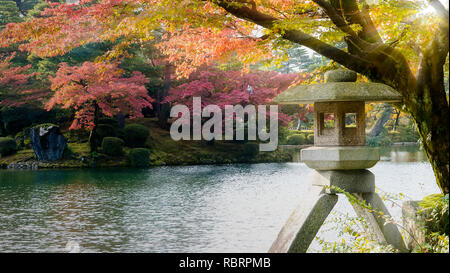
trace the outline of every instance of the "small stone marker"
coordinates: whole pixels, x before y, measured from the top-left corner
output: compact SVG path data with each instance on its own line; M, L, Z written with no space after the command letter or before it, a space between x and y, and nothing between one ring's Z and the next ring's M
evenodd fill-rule
M329 188L333 186L350 193L386 216L390 216L381 199L375 192L375 179L373 174L366 169L374 166L380 159L379 149L365 146L365 102L396 102L401 101L401 96L393 89L387 85L376 83L364 83L356 82L357 74L353 71L343 69L330 71L325 74L326 83L309 85L301 85L290 88L279 95L274 101L280 104L297 104L314 103L314 147L301 150L301 160L313 170L309 178L310 187L307 195L293 212L268 252L306 252L313 239L338 200L335 190ZM390 244L401 251L407 251L405 244L400 233L395 225L391 223L387 223L375 213L354 204L354 208L359 217L363 217L368 224L368 228L374 240L384 244Z

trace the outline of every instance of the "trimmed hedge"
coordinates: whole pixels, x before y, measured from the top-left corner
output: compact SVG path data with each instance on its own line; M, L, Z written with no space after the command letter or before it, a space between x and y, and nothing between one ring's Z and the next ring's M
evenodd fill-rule
M122 139L115 137L104 137L102 143L102 152L105 154L112 156L116 156L121 155L123 154L123 150L122 150L124 142Z
M13 138L5 137L0 137L0 156L5 156L10 155L16 152L17 151L17 147L16 142Z
M148 149L144 148L134 148L130 150L129 155L131 166L136 167L147 167L149 166L150 158L150 152Z
M101 146L104 137L114 137L116 136L114 127L112 125L106 124L98 124L95 129L95 134L93 134L94 137L93 142L94 140L97 146Z
M290 136L289 136L287 140L287 144L290 145L302 145L306 143L306 139L304 135L302 134L294 134Z
M103 117L105 118L100 118L98 122L98 124L103 124L110 125L114 127L117 127L118 126L118 122L117 119L108 117Z
M124 136L126 145L130 147L143 147L149 134L149 128L143 125L139 124L128 124L130 125L126 125L124 131L125 131L125 135Z
M257 156L259 152L259 145L256 143L245 143L243 149L244 155L251 158Z

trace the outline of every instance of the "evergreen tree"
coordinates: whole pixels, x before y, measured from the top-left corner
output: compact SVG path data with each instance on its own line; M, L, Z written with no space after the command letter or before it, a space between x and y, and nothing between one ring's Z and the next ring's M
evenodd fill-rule
M3 29L6 24L19 22L23 19L21 19L21 15L18 7L15 1L13 0L0 0L0 30Z

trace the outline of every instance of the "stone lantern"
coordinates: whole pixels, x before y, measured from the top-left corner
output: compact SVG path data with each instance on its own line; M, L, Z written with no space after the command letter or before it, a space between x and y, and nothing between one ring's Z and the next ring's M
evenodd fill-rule
M357 204L352 204L358 216L363 217L368 224L373 239L381 243L390 244L402 251L407 251L402 237L396 226L391 223L386 223L379 213L390 216L381 198L375 193L375 177L367 168L373 167L380 159L379 149L365 146L365 102L401 102L401 96L393 89L386 85L378 83L364 83L356 82L357 75L354 71L346 70L333 70L324 74L326 83L297 86L290 88L279 95L274 101L280 104L314 104L314 146L306 149L301 149L301 161L312 169L309 179L310 186L308 192L294 211L270 248L269 252L306 252L313 239L338 200L337 194L342 190L350 193L372 207L376 212L365 209Z

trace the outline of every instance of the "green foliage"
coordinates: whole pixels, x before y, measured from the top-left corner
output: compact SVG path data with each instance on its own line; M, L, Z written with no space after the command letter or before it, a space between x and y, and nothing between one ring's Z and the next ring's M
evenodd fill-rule
M391 253L396 251L389 245L382 245L373 240L367 232L368 224L362 217L353 217L348 214L344 214L337 211L334 211L326 221L323 228L327 230L333 230L337 235L340 240L333 242L326 241L324 238L316 237L315 239L321 247L321 252L326 253Z
M15 140L12 138L4 137L0 137L0 157L13 154L14 153L17 151L17 146Z
M290 136L289 136L287 140L287 144L290 145L302 145L306 143L306 139L304 135L305 134L294 134Z
M3 123L5 130L4 135L14 135L21 131L25 128L30 126L34 124L45 123L49 123L60 124L71 120L72 111L65 109L58 109L47 111L41 108L35 106L29 105L25 105L20 107L6 107L1 110L1 121Z
M58 62L54 59L47 58L37 61L36 66L36 70L38 73L37 78L42 81L47 81L49 76L54 76L54 75L58 69Z
M124 142L122 139L114 137L104 137L102 143L102 152L105 154L112 156L118 156L123 154L123 146Z
M21 20L20 13L17 5L15 1L11 0L0 0L0 31L6 24L10 23L14 23L22 21Z
M445 196L442 194L434 194L425 197L419 204L422 208L420 212L424 214L426 223L427 232L430 234L434 233L449 235L449 196L447 193Z
M399 125L396 130L397 131L389 131L389 136L392 142L416 142L419 140L419 136L416 129L412 126L403 125Z
M98 124L96 128L96 132L95 136L96 136L95 142L96 140L98 144L101 144L105 136L106 137L111 137L116 136L115 132L115 128L111 125L107 124Z
M150 158L150 152L148 149L144 148L134 148L130 150L129 154L129 158L131 166L136 167L147 167L149 166Z
M333 252L374 253L386 253L398 252L391 245L387 245L376 242L374 237L367 231L370 229L364 218L360 217L351 217L347 214L345 214L334 212L335 216L325 222L328 229L335 230L338 235L342 239L338 242L328 242L318 236L316 239L322 247L322 252ZM363 209L381 219L386 223L390 223L399 226L396 222L390 215L386 215L382 212L363 201L358 197L335 186L326 186L325 188L335 193L340 193L344 194L353 206L358 206ZM384 201L389 200L394 204L396 203L392 200L404 198L402 194L396 195L385 193L380 195ZM347 240L343 238L347 236Z
M127 146L132 147L143 147L149 134L149 128L143 125L139 124L130 124L125 126L125 142Z
M386 128L384 128L382 132L377 136L373 137L371 136L367 136L366 139L366 145L373 147L384 146L388 146L392 145L392 142L389 136Z
M307 142L307 144L314 144L314 134L308 134L306 138Z
M278 130L278 140L279 144L286 144L287 138L290 134L290 130L286 127L282 126L280 126Z
M45 5L45 7L50 7L50 5L44 1L42 0L21 0L21 4L20 9L22 12L27 14L27 16L30 16L30 12L31 12L33 17L34 13L32 12L38 9L43 10L43 6Z
M69 143L83 143L88 142L89 138L90 132L86 130L81 129L79 130L68 130L68 131L64 133L64 135Z
M108 117L103 117L105 118L100 118L98 122L98 124L105 124L110 125L114 127L117 127L118 126L118 122L117 119Z
M251 158L255 157L259 152L259 145L256 143L245 143L243 147L243 152L246 157Z
M62 156L64 159L68 159L73 157L74 155L75 157L75 154L72 148L68 145L67 144L63 153L63 156Z

